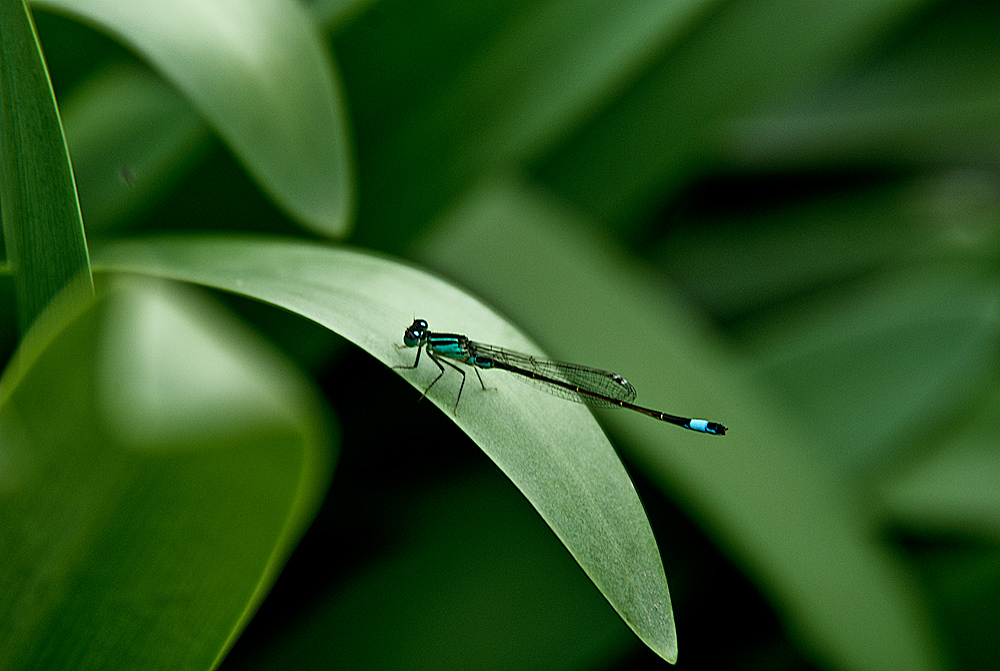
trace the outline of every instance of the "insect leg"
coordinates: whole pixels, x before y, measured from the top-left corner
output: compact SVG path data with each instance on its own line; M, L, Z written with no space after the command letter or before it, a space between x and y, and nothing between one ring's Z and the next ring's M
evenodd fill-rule
M414 369L418 367L420 358L421 352L424 346L423 343L417 347L417 352L415 361L413 365L409 366L401 365L393 366L393 368L398 369ZM397 349L405 349L405 347L397 345Z
M477 376L484 391L488 389L489 388L486 388L484 383L479 372L478 371L478 367L474 367L473 369L475 372Z
M425 397L430 390L441 378L444 374L445 370L440 360L433 353L429 348L428 350L428 355L435 364L439 368L440 372L431 383L423 392L421 399Z

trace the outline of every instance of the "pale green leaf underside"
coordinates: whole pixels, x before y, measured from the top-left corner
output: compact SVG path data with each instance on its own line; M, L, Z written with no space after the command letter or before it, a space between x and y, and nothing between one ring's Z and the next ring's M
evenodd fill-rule
M667 660L676 660L676 641L670 600L662 564L650 526L628 475L596 421L584 406L562 401L496 372L484 372L489 390L483 391L471 375L456 414L454 407L459 375L447 375L427 397L453 419L523 492L605 596L642 640ZM531 352L538 348L498 315L467 294L433 276L388 258L352 250L279 240L244 237L190 237L119 243L96 250L95 267L101 270L139 273L196 283L238 293L280 306L326 325L391 367L412 364L416 352L401 349L401 335L414 317L422 317L438 330L464 332L479 340ZM438 372L430 362L423 362L419 370L399 372L416 387L423 390ZM434 449L431 437L413 436L412 450Z

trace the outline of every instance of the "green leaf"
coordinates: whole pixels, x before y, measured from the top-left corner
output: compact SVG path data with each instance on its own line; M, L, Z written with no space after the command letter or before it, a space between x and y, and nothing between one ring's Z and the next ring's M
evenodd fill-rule
M721 4L718 11L692 30L676 50L665 51L615 104L607 108L540 168L544 181L601 221L622 222L643 217L699 171L712 133L721 122L748 114L793 94L819 76L830 73L864 52L890 27L926 5L929 0L854 0L812 5L786 0L748 0Z
M83 306L61 301L29 332L0 383L0 482L4 522L0 527L0 669L210 668L221 659L258 606L321 500L331 468L324 418L315 392L286 361L215 304L189 290L132 281L103 293L99 301Z
M359 213L374 223L359 230L361 236L391 233L395 244L413 232L413 221L422 223L468 186L476 175L529 161L577 129L581 122L609 103L663 47L677 40L697 15L715 0L677 0L669 2L647 2L643 0L560 0L536 4L528 3L486 25L498 34L479 37L470 56L461 59L455 73L438 74L445 84L430 83L431 98L421 89L419 103L405 110L409 116L372 143L363 191L373 194ZM381 197L387 190L395 194L393 198Z
M808 303L813 293L875 273L905 268L931 260L958 259L991 261L1000 250L1000 232L994 224L1000 216L995 180L991 174L971 170L933 174L875 187L843 189L828 197L810 198L795 204L767 208L750 216L733 215L710 219L691 217L668 236L655 255L674 281L716 315L728 321L803 298Z
M990 374L986 385L985 402L978 403L974 412L958 415L948 436L933 445L933 451L926 450L888 474L881 486L888 521L916 533L934 537L982 539L995 546L1000 540L1000 451L1000 396L995 385L995 375ZM988 368L991 372L996 370L995 360Z
M730 428L725 438L701 438L628 413L610 410L600 414L621 439L622 448L699 520L772 598L787 628L812 655L825 659L830 666L861 669L932 669L940 666L939 644L924 603L909 585L903 562L874 540L868 518L854 508L849 493L809 451L809 436L769 387L747 380L726 344L696 313L648 268L614 250L607 242L584 232L593 226L562 202L516 182L498 182L469 194L424 242L421 256L443 271L477 289L548 342L559 344L559 357L622 372L635 386L646 404L680 414L701 416L724 422Z
M983 165L979 157L989 154L999 141L1000 101L994 85L1000 75L1000 61L996 57L996 35L1000 27L1000 19L992 5L984 3L936 3L932 10L924 13L896 39L884 45L884 51L823 83L808 96L796 97L783 105L729 123L720 135L716 158L739 170L796 171L842 169L881 171L934 164L948 168Z
M134 2L130 0L41 0L35 4L67 13L98 25L128 44L184 92L267 192L291 214L318 233L337 236L345 234L351 209L352 172L344 109L335 67L308 12L295 0L179 0L167 3Z
M996 447L996 433L989 444L974 443L948 447L904 473L886 494L887 504L894 521L905 523L908 527L924 532L967 535L989 539L995 542L1000 539L1000 488L996 487L1000 479L1000 452Z
M22 0L0 0L0 114L0 210L9 271L14 278L20 328L24 333L54 297L71 283L75 291L92 292L87 249L69 159L53 94L30 17Z
M308 5L309 9L317 21L325 31L336 31L378 2L380 0L312 0Z
M800 414L817 456L846 476L884 472L889 462L900 459L900 442L927 434L963 411L975 396L993 385L997 347L1000 342L1000 294L992 268L969 263L945 262L912 266L846 283L817 297L813 295L775 309L743 326L748 334L747 353L754 375L766 380L789 398L788 406Z
M490 388L484 392L471 378L456 411L455 404L460 377L449 374L427 396L473 439L526 496L617 611L647 645L669 661L677 658L674 622L662 563L647 519L629 477L603 432L585 407L555 398L503 375L486 376ZM118 243L100 249L96 256L98 268L160 276L220 288L278 305L324 324L390 366L411 366L415 351L401 349L402 333L415 316L426 318L434 328L462 332L523 351L538 352L538 348L507 322L467 294L429 274L384 257L346 249L251 237L167 238ZM399 372L422 392L438 373L431 362L425 360L418 369Z

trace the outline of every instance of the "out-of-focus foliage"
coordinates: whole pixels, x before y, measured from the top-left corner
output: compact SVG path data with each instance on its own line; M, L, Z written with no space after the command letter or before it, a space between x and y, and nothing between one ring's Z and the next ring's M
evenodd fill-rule
M116 286L90 305L53 304L61 319L57 329L49 319L40 320L23 342L0 382L0 419L4 524L0 536L2 558L0 663L4 669L168 667L208 668L227 648L269 588L317 506L328 480L329 460L325 421L311 387L287 361L214 302L167 287L130 284Z
M113 622L164 638L143 647L158 655L183 638L187 657L159 657L157 665L207 669L230 648L295 540L293 531L309 520L322 466L293 468L310 454L321 464L322 413L283 383L297 375L259 352L259 336L216 343L218 306L160 287L122 285L85 311L68 297L41 313L86 252L17 262L19 241L36 231L62 232L59 250L94 250L95 265L107 272L161 275L263 299L322 323L377 356L377 363L310 322L240 298L227 298L259 334L278 342L319 384L344 431L343 459L321 510L261 609L223 663L226 668L647 668L664 663L627 630L551 534L468 439L482 447L531 500L570 550L628 556L598 522L645 547L649 527L610 447L585 410L483 370L486 392L471 375L455 411L459 374L449 369L426 403L384 366L413 361L395 348L410 319L514 348L533 348L524 331L554 356L623 373L637 387L641 404L727 423L726 438L700 436L622 412L598 412L637 485L665 565L682 663L690 668L993 669L1000 652L995 630L1000 617L1000 432L998 383L1000 206L1000 7L985 1L633 0L321 0L305 7L289 0L144 2L46 0L34 16L60 107L86 234L82 239L55 135L38 155L10 129L30 126L20 96L46 97L43 76L26 89L7 31L3 38L4 178L34 171L54 194L52 223L33 229L31 179L0 190L8 260L3 333L44 313L3 375L0 515L20 525L0 537L2 622L1 668L55 667L29 636L69 669L114 649ZM252 427L269 412L231 409L248 400L288 410L304 433L271 436ZM605 566L624 602L646 603L639 560ZM328 243L214 235L232 230L346 238L358 251L323 249ZM406 379L425 387L438 371L426 358ZM116 240L150 231L182 234L172 242ZM236 415L247 429L223 441L213 431ZM186 384L143 395L155 376ZM271 395L238 381L274 377ZM128 409L129 422L106 421L108 408ZM580 516L592 526L559 526L559 516ZM170 450L135 448L166 435ZM421 267L405 268L382 254L404 255ZM0 0L6 22L22 3ZM198 617L198 634L177 623Z
M344 113L335 70L306 11L293 0L178 0L168 4L112 0L45 0L37 4L97 24L122 40L181 90L266 190L302 224L328 236L343 234L351 208L350 165ZM114 124L132 130L131 123L142 123L149 108L166 107L172 111L163 116L185 115L161 95L124 109ZM112 86L90 104L100 106L104 99L123 95ZM168 128L175 142L184 143L189 138ZM131 171L147 166L124 164L124 170ZM146 152L157 152L155 144Z

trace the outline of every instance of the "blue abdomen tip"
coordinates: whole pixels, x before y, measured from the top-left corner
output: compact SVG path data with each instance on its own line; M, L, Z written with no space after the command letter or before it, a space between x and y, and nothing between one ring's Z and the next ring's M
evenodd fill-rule
M696 431L705 432L710 432L708 427L709 423L707 420L699 419L691 419L688 424L688 428Z
M726 435L727 428L722 424L701 419L692 419L688 422L687 427L693 430L716 435Z

